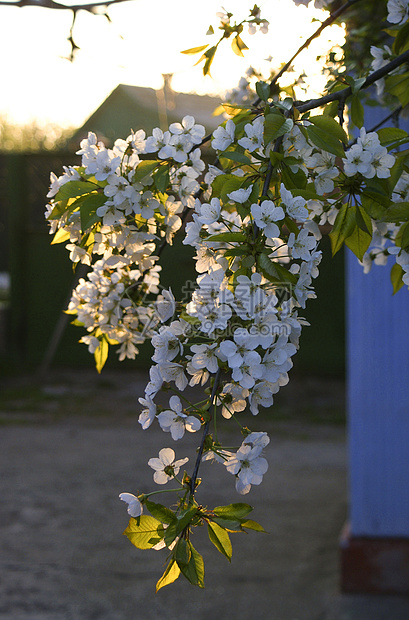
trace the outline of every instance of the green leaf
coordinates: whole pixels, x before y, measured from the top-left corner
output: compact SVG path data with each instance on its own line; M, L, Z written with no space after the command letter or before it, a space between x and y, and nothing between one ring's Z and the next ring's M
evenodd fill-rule
M267 102L270 96L270 85L266 82L264 81L260 81L256 83L256 90L257 94L260 99L261 100Z
M199 62L203 59L205 59L205 61L203 69L203 75L207 75L210 74L210 68L214 58L217 48L215 45L207 50L199 61Z
M291 130L293 126L293 122L291 118L286 119L283 114L277 112L275 113L271 113L266 116L264 122L264 144L267 145L268 144L277 138L287 133Z
M177 580L180 574L180 569L175 560L172 558L162 576L158 581L156 585L156 593L163 587L172 583Z
M170 180L169 169L169 165L161 165L154 176L154 182L155 186L159 192L164 193L168 187Z
M235 175L229 174L223 175L218 175L214 180L212 184L213 193L213 197L220 197L223 203L229 201L227 194L237 189L241 188L246 181L246 179Z
M391 271L390 275L393 288L393 294L396 294L404 284L402 278L405 272L404 271L402 267L402 266L397 263L395 263L392 268Z
M361 262L365 253L368 249L370 245L372 238L372 234L369 234L356 225L351 235L348 236L345 240L345 244L357 257Z
M133 545L139 549L149 549L153 547L163 535L163 525L156 519L148 515L142 515L135 519L131 519L124 533Z
M214 516L213 521L214 522L221 526L222 528L227 530L231 532L240 532L241 530L241 520L230 519L221 517L215 517Z
M54 236L52 242L51 240L51 245L62 243L70 239L70 232L62 228L58 229Z
M205 239L206 242L212 241L213 242L246 242L247 238L243 233L235 232L226 232L222 233L215 234L210 236Z
M289 287L296 284L297 280L297 277L286 269L283 265L270 259L267 252L258 255L258 265L266 278L273 283L280 284L281 286L285 285L289 285Z
M393 45L393 50L397 55L401 54L406 51L409 47L409 23L406 23L403 27L399 29Z
M403 107L405 107L409 102L409 72L401 74L388 76L385 80L386 86L386 90L390 93L396 96Z
M165 543L168 547L185 528L189 527L189 525L196 515L198 511L198 506L193 506L183 512L176 520L169 525L165 532L164 539Z
M191 556L191 550L187 540L182 538L177 542L173 555L179 566L180 565L186 565L190 562Z
M363 77L361 78L353 78L352 76L348 75L347 76L343 76L344 81L351 86L352 92L354 94L356 94L361 88L367 79Z
M338 139L345 144L349 143L348 142L348 137L346 133L339 123L335 119L330 116L326 115L315 116L309 117L309 122L313 123L317 127Z
M376 220L381 219L385 213L385 208L379 201L375 199L370 195L362 194L361 199L362 206L363 208L369 216Z
M46 219L50 221L51 220L53 220L60 219L63 214L68 210L68 199L66 200L62 200L55 203L51 212L47 217Z
M243 51L249 49L245 43L242 40L238 34L232 41L231 47L235 54L239 56L244 56Z
M395 127L380 128L377 132L380 142L382 146L386 146L396 142L408 138L408 134L405 130Z
M227 531L215 522L208 522L208 533L210 541L213 543L220 553L222 553L230 562L232 555L232 547L230 539Z
M344 204L339 211L332 230L329 235L331 242L333 256L340 250L345 241L353 232L356 226L355 207Z
M359 228L372 236L373 229L372 226L372 221L370 217L363 208L358 205L356 207L356 222Z
M141 160L138 164L135 170L135 173L132 180L133 183L140 182L146 177L158 166L158 162L155 160Z
M258 532L267 533L265 529L260 524L253 520L246 520L241 523L242 527L245 528L253 530Z
M402 226L399 232L400 246L403 250L407 251L408 250L409 242L409 222Z
M225 151L221 153L220 152L219 158L223 158L240 163L248 165L249 165L253 164L250 158L244 154L237 151Z
M385 211L380 219L385 222L390 222L397 223L406 221L409 217L409 202L400 202L393 204Z
M151 514L157 519L163 523L169 524L177 520L177 518L174 512L161 504L157 503L151 501L146 499L144 503Z
M104 366L108 357L109 347L108 342L104 336L99 338L100 344L94 353L94 357L98 373L102 373L101 372Z
M352 97L350 110L351 116L352 121L356 127L361 128L364 124L364 109L358 95Z
M182 54L191 55L193 55L204 51L208 46L208 44L200 46L191 48L181 51Z
M192 585L196 585L199 587L204 588L204 563L203 558L196 550L188 540L188 545L190 549L191 556L188 564L186 565L182 563L178 565L182 573L188 580Z
M96 214L97 209L105 204L108 199L104 194L97 193L93 193L82 197L74 203L80 207L81 230L84 232L102 219Z
M95 191L98 187L93 183L87 181L73 180L74 181L69 181L63 185L62 185L54 199L56 201L72 198Z
M313 124L314 125L309 125L305 128L310 141L321 149L342 158L345 154L344 150L338 138L329 133L325 130ZM324 116L321 118L330 119L337 125L336 121L329 116Z
M305 189L307 185L307 178L305 174L301 168L296 171L298 172L293 172L289 166L283 160L281 167L282 175L282 179L286 188L290 190L301 189Z
M240 503L235 503L224 506L218 506L213 509L213 513L220 517L228 519L241 519L247 516L253 509L253 507L246 503Z

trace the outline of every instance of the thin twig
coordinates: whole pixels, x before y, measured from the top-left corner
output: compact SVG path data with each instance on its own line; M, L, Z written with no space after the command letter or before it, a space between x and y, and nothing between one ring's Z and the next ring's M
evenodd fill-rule
M270 82L270 86L274 86L279 79L289 68L296 57L305 49L309 46L311 42L321 34L323 30L333 23L337 18L353 5L361 0L349 0L346 4L342 6L328 17L319 27L300 47L297 51L290 59L274 77Z
M318 99L313 99L306 102L294 102L294 106L301 113L317 108L332 102L346 100L352 93L352 87L350 86L342 90L322 97ZM409 50L400 55L383 67L369 75L363 84L360 90L366 89L380 79L386 76L392 71L405 63L409 61Z
M202 440L198 452L194 469L191 479L190 486L190 495L193 496L195 491L196 482L199 469L202 458L205 440L207 435L210 424L212 418L210 416L203 427L203 431ZM211 396L210 403L211 407L213 406L215 401L217 390L219 386L220 377L221 373L221 368L219 367L215 376Z

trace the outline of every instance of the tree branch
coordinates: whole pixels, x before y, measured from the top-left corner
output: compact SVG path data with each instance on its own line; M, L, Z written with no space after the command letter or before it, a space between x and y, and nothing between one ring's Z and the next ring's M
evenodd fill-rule
M289 68L296 57L305 49L309 46L311 42L321 34L323 30L333 23L337 18L353 5L361 0L349 0L346 4L342 6L328 17L319 27L300 47L290 59L274 77L270 82L270 86L274 86L279 79Z
M195 491L196 482L199 469L202 458L205 440L207 435L210 424L212 418L210 416L203 428L202 440L199 448L197 457L193 473L191 478L190 487L190 495L193 496ZM210 401L211 407L214 405L219 384L221 372L221 368L219 367L215 376L214 381L213 387Z
M294 102L294 107L301 113L314 109L335 101L345 101L352 93L352 87L350 86L342 90L322 97L318 99L313 99L306 102ZM360 90L366 89L380 79L386 76L395 69L409 61L409 50L400 55L383 67L369 75L362 86Z
M125 2L131 0L111 0L91 2L86 4L70 5L61 4L52 0L19 0L15 2L8 2L4 0L0 0L0 6L4 6L22 8L29 6L58 10L71 10L75 12L81 10L92 12L98 7L107 7L111 5Z

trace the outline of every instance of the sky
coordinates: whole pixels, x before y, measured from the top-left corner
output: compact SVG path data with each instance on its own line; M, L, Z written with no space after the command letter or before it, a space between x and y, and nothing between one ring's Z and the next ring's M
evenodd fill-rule
M249 0L172 0L132 0L109 8L110 23L103 15L92 15L84 11L79 11L74 29L74 39L79 47L73 62L67 60L71 49L68 39L72 17L71 11L52 10L35 7L23 8L0 6L0 61L1 65L0 116L6 116L12 123L28 123L33 120L40 124L50 122L65 127L79 127L119 83L159 88L163 85L162 73L173 73L172 87L177 91L219 94L237 85L240 77L250 65L263 70L269 65L264 59L271 56L277 65L287 60L307 36L316 29L317 24L310 21L313 16L322 18L323 13L312 8L296 7L291 0L266 0L261 4L262 16L270 21L269 33L252 35L243 30L242 38L250 49L242 59L233 54L229 42L225 42L212 67L212 77L203 78L201 67L193 65L199 57L180 54L182 50L213 42L212 37L205 35L211 23L217 32L218 19L215 14L224 7L232 12L238 21L245 17L254 3ZM326 36L323 42L314 42L311 52L305 52L300 58L301 65L309 70L313 67L315 57L329 47ZM340 38L341 29L336 27L334 37ZM64 0L69 7L70 0Z

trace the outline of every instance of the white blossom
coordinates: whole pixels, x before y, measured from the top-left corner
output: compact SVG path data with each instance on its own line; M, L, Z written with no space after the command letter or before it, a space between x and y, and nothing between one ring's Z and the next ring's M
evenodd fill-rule
M177 476L181 467L189 460L187 457L175 461L175 452L170 448L164 448L159 451L159 458L153 458L149 459L148 464L155 472L153 476L155 483L160 484L165 484L175 476Z

